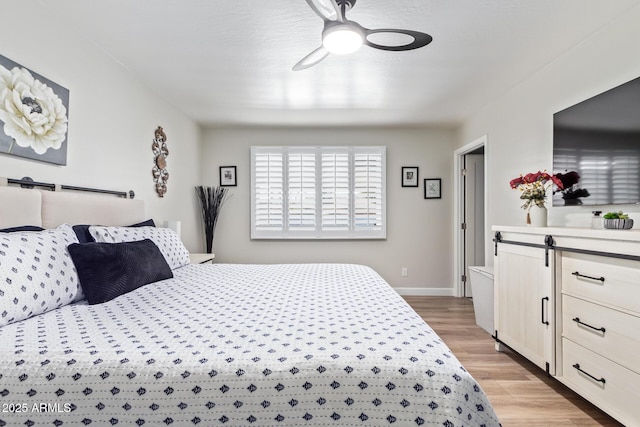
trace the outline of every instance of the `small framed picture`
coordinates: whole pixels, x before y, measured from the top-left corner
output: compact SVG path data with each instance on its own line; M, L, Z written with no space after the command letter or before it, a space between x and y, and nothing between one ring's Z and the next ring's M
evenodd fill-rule
M428 178L424 180L424 199L441 199L441 178Z
M418 167L402 167L402 187L418 187Z
M236 171L236 166L220 166L220 187L233 186L237 186Z

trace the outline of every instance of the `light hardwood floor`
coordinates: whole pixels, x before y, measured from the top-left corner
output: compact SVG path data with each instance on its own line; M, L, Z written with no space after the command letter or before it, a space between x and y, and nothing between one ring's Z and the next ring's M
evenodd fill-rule
M501 353L495 351L494 342L490 335L475 324L472 300L465 298L443 297L426 297L406 296L406 300L416 311L438 334L445 342L464 366L480 384L489 397L504 427L519 426L533 427L550 426L605 426L618 427L623 426L557 381L546 376L545 372L516 353L509 351Z

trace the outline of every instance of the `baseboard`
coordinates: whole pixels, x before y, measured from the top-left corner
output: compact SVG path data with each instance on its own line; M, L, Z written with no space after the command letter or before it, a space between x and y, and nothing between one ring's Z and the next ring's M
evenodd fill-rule
M398 294L406 296L455 296L455 289L451 288L393 288Z

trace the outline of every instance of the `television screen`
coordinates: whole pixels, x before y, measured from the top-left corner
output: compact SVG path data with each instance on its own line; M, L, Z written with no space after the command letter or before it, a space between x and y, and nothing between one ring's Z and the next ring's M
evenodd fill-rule
M640 203L640 77L554 114L553 153L553 172L561 174L561 179L567 188L553 195L553 206L582 205L633 204Z

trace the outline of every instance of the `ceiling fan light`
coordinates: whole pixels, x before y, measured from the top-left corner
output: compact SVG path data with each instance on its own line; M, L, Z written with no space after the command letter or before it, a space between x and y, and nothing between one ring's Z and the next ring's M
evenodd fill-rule
M355 27L348 25L336 25L325 30L323 34L323 45L326 50L333 54L343 55L355 52L363 45L364 39L363 33Z

